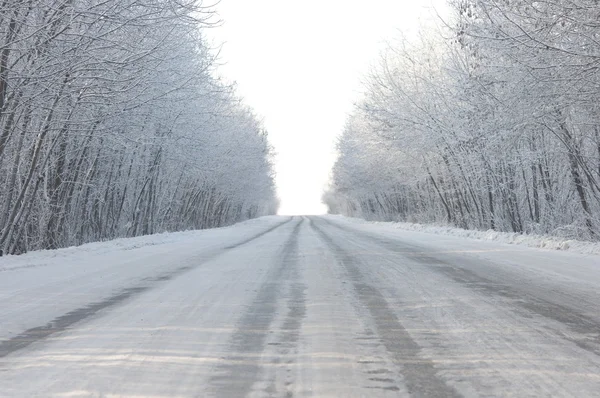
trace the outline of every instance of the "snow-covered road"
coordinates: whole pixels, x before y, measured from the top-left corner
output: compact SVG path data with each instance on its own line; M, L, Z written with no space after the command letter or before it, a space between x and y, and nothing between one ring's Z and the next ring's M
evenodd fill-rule
M401 396L445 397L462 396L537 396L572 397L600 396L600 257L549 251L414 232L337 217L267 217L226 228L94 244L78 248L0 258L0 397L250 397L337 396L342 397Z

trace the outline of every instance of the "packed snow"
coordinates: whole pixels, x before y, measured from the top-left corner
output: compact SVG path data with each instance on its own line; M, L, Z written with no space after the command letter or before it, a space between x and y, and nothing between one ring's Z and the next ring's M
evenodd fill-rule
M30 328L40 326L68 312L109 297L120 290L136 286L144 279L155 277L176 268L191 259L207 256L228 246L249 238L280 223L286 219L272 216L243 222L233 226L207 230L167 233L86 244L81 246L54 250L36 251L17 256L0 256L0 339L10 338Z
M600 387L598 291L600 284L600 256L538 249L504 243L399 229L394 225L379 224L341 217L268 217L220 229L150 236L2 258L0 285L0 391L10 397L53 396L209 396L220 397L245 396L405 396L420 390L426 396L528 395L589 396Z

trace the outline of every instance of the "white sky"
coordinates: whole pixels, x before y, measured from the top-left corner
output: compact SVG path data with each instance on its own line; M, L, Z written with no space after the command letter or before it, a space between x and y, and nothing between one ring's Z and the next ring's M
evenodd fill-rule
M301 1L279 0L221 0L215 8L224 22L220 27L208 30L208 38L217 44L224 43L221 53L221 73L225 78L238 82L238 92L264 120L272 144L278 154L276 165L278 194L281 200L280 214L319 214L327 211L320 199L328 180L335 157L335 140L342 130L346 119L361 90L361 79L376 61L385 41L397 37L398 28L409 35L416 30L420 19L431 16L432 3L437 7L443 0L346 0L309 0Z

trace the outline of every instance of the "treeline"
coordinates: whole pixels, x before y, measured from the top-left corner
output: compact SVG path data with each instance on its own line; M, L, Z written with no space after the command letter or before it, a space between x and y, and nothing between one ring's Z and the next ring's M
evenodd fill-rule
M0 4L0 248L7 253L21 253L31 249L54 248L119 237L128 237L157 232L221 226L276 211L271 149L261 122L236 96L232 88L215 77L215 62L202 36L203 28L212 23L212 11L197 0L2 0Z
M338 143L339 158L334 168L331 186L323 197L331 212L373 219L448 224L465 228L549 234L597 240L600 236L600 4L590 0L559 0L551 2L476 0L457 0L450 4L454 16L443 28L424 30L418 40L402 40L383 55L381 65L368 77L365 97L356 107Z

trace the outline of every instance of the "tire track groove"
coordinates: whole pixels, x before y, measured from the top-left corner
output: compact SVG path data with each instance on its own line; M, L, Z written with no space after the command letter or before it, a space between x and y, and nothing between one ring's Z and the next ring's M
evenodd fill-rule
M311 226L330 247L340 262L346 269L351 278L354 288L360 301L368 310L375 324L378 335L394 363L399 367L408 391L412 396L427 397L457 397L461 396L454 388L448 385L438 377L436 369L432 361L421 356L421 348L412 338L380 292L374 287L366 283L360 269L363 265L360 260L346 251L339 245L320 227L311 219ZM386 385L383 389L394 390L394 386Z
M277 312L278 303L281 298L282 286L287 274L292 272L297 263L299 230L304 220L296 224L288 240L282 249L283 257L278 267L272 270L260 288L254 300L240 320L236 329L232 336L229 350L232 354L223 358L223 362L216 369L216 374L211 378L210 383L215 396L220 397L243 397L248 395L252 390L253 385L259 380L262 368L259 358L266 346L266 341Z

